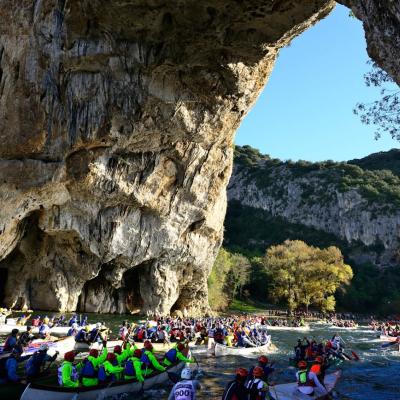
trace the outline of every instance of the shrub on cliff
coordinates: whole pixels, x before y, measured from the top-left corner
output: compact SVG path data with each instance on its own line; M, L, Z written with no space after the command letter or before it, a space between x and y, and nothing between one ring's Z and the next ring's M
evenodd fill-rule
M308 310L309 306L313 305L324 311L332 311L336 308L334 294L339 287L349 284L353 276L351 267L345 264L340 250L333 246L323 249L311 246L299 240L291 241L287 240L283 244L269 247L263 260L263 262L270 279L270 294L275 301L284 300L291 311L303 306Z

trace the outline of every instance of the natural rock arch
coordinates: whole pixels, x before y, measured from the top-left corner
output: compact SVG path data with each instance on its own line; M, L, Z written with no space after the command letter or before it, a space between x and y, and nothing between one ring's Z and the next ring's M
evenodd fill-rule
M0 185L0 252L2 277L8 281L1 285L4 305L63 310L75 310L80 299L80 309L90 309L98 295L107 306L97 311L110 311L115 298L115 312L126 309L117 294L126 289L143 302L142 312L168 313L171 308L185 308L192 313L207 311L207 276L222 239L227 186L232 164L232 147L234 132L266 83L280 48L289 43L291 39L328 14L335 3L329 0L249 0L178 1L38 0L3 0L0 5ZM400 83L399 40L400 15L398 5L390 1L345 1L364 22L371 56ZM137 287L126 282L126 276L140 281L138 298ZM139 275L127 272L141 267Z

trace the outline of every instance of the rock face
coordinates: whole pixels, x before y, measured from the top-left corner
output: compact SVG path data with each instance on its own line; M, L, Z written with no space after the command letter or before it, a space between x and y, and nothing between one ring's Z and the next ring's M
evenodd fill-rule
M281 224L295 224L316 230L317 232L330 234L337 238L338 243L345 244L347 255L357 263L369 262L382 267L400 265L399 251L400 247L400 178L388 171L366 171L356 165L328 162L324 163L284 162L264 156L246 165L242 162L247 153L257 154L254 149L238 148L241 157L235 165L228 189L228 199L237 201L241 205L265 211L265 218L282 218Z
M367 41L367 50L369 55L378 65L389 73L396 82L400 85L400 5L399 1L393 0L337 0L337 2L351 8L355 16L362 21Z
M208 310L206 279L221 241L226 203L226 186L231 173L233 134L265 84L279 50L293 38L330 12L334 2L327 0L224 1L42 0L1 0L0 6L0 196L2 203L0 210L0 300L7 306L20 307L25 305L37 309L119 312L138 309L145 313L165 313L186 308L192 314Z

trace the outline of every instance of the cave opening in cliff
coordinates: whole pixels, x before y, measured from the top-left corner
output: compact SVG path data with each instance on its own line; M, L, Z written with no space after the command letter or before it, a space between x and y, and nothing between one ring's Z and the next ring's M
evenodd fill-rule
M140 313L144 303L141 293L140 288L140 280L141 272L139 268L134 268L125 272L123 277L124 287L124 294L126 307L128 311L132 314L136 314Z

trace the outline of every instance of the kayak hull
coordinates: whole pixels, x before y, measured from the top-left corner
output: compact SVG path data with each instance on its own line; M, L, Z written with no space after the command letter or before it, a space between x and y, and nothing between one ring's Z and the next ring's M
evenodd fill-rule
M271 351L271 347L272 343L270 338L269 342L261 346L243 348L245 347L230 347L216 343L214 349L215 357L235 355L233 356L245 356L257 354L264 354Z
M27 326L23 325L9 324L3 324L5 325L0 325L0 334L10 334L13 329L17 329L21 332L25 332L27 327ZM54 336L65 336L67 335L70 328L69 326L63 326L59 327L58 326L50 328L50 334ZM31 330L32 334L38 334L39 332L39 327L35 327ZM96 326L92 324L92 325L88 326L92 329Z
M271 396L275 400L301 400L305 399L314 400L324 399L326 395L323 395L315 390L312 396L303 394L297 390L297 382L283 384L270 387L269 391ZM329 394L332 392L341 376L341 371L336 371L336 372L326 375L324 382L324 384Z
M174 373L178 373L186 364L182 362L168 369L168 372L165 372L146 378L144 384L137 382L116 382L111 385L100 385L93 387L65 388L57 386L48 386L32 383L27 386L21 397L21 400L71 400L72 398L75 400L93 400L120 395L124 393L137 393L166 383L169 379L168 373Z

